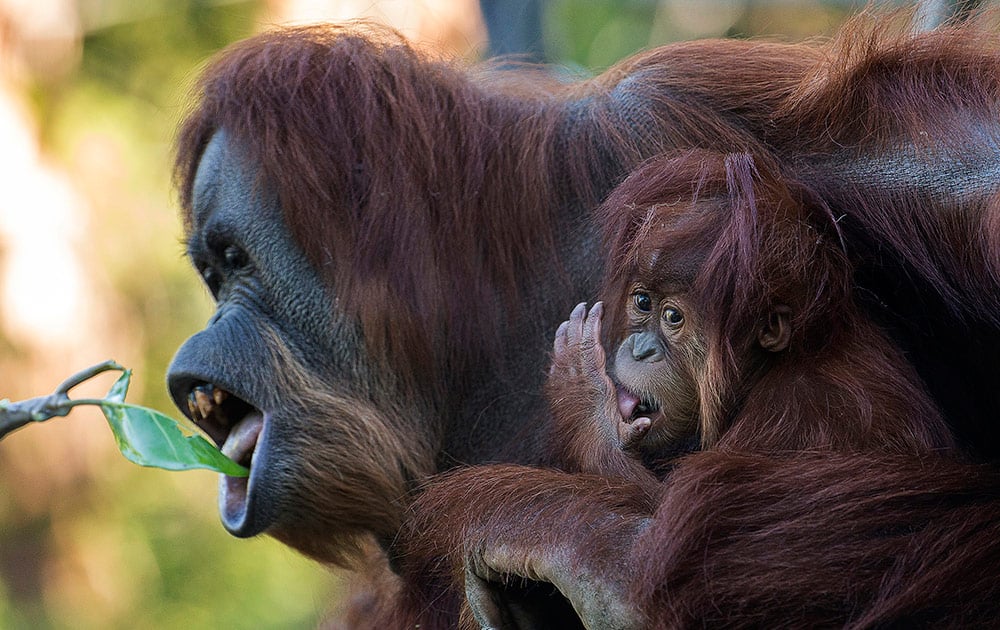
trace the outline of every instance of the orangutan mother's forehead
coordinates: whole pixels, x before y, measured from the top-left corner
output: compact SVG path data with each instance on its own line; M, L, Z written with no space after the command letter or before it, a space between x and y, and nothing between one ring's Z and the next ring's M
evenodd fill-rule
M224 163L229 156L226 150L226 140L225 133L220 129L211 139L206 146L199 160L191 191L192 206L190 210L192 214L192 224L197 225L202 225L211 206L216 205Z
M192 184L191 194L190 223L193 230L203 227L211 215L224 213L228 209L253 209L252 214L260 218L261 213L277 213L280 207L277 198L270 194L259 173L234 143L230 141L230 135L223 130L218 130L207 143L200 157Z

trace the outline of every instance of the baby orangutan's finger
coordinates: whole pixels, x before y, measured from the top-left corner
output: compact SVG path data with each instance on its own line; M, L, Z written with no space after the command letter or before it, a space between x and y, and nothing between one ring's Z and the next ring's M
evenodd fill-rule
M651 419L646 417L639 417L630 422L624 420L618 421L618 435L621 448L627 451L636 449L638 445L648 432L651 426Z
M569 321L563 321L556 330L553 347L553 351L556 356L562 354L566 351L567 343L567 332L569 325Z
M593 367L604 373L606 361L605 353L601 341L601 327L603 312L603 302L597 302L591 309L584 324L583 333L583 339L582 343L584 350L590 356L586 357L589 367Z
M571 314L567 331L567 343L571 348L579 345L583 336L583 326L586 313L586 303L580 302L574 309Z

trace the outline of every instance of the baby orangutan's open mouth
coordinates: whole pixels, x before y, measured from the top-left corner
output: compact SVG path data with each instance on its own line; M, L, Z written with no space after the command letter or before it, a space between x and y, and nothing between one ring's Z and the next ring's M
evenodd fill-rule
M618 428L618 436L623 449L630 450L637 447L644 437L648 434L651 427L662 420L661 404L652 397L634 393L620 383L616 388L618 408L622 421Z
M638 395L632 392L623 385L618 384L617 393L618 407L624 422L628 423L632 423L641 418L648 418L651 422L655 422L661 414L660 405L654 398L646 395Z

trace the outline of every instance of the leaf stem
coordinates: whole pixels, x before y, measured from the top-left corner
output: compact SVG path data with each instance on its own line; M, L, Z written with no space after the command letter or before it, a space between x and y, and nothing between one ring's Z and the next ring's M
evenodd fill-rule
M87 380L88 380L101 373L112 370L125 371L125 368L113 360L109 360L80 371L67 378L55 391L55 393L67 394L69 390Z

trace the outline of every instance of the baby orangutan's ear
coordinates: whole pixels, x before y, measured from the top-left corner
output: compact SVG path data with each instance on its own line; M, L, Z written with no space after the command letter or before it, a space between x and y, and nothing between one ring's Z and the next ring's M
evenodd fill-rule
M779 352L785 350L789 344L791 333L791 325L790 321L791 309L784 305L777 305L769 314L767 320L762 326L758 334L758 342L762 348L771 352Z

